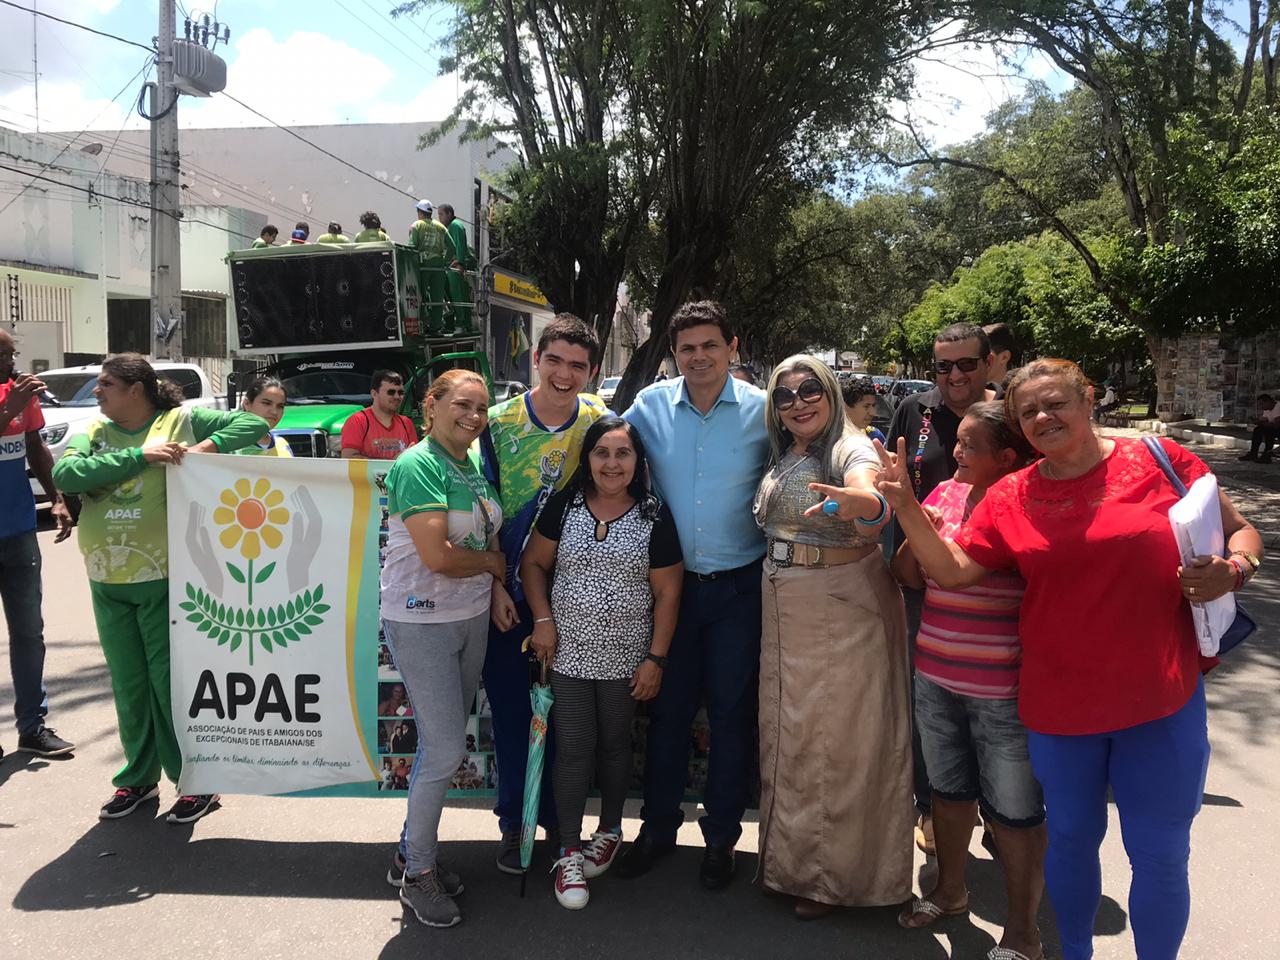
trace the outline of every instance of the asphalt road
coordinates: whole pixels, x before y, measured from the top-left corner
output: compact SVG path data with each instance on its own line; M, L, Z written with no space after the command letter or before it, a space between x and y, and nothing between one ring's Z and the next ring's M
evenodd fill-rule
M171 790L125 821L101 823L95 817L121 759L107 673L95 636L84 571L73 541L58 546L43 532L51 726L79 745L73 759L44 761L12 754L17 737L7 723L0 742L9 753L0 764L0 958L211 957L454 958L577 956L739 958L763 957L982 958L993 944L1004 909L1000 871L975 842L970 867L974 914L924 931L899 931L891 910L842 911L817 923L797 923L784 900L765 897L749 881L754 870L755 826L746 825L738 880L727 892L709 893L696 884L700 837L695 826L685 826L679 852L642 880L602 879L593 883L590 908L574 914L558 907L552 894L546 852L538 852L527 898L519 899L518 880L498 874L491 864L497 821L480 804L451 804L444 817L445 856L466 881L463 925L439 932L408 921L384 878L403 813L403 800L227 798L222 809L191 827L168 826L159 815L172 800ZM1280 922L1265 869L1280 861L1280 762L1280 643L1280 468L1237 464L1231 454L1199 447L1244 511L1263 529L1274 558L1250 591L1249 606L1262 627L1258 636L1212 676L1209 685L1213 755L1204 807L1193 834L1193 916L1183 958L1269 960L1280 957ZM1098 917L1097 957L1102 960L1134 957L1127 919L1127 864L1114 815L1104 849L1104 900ZM1048 906L1043 921L1050 956L1059 956ZM0 705L13 702L7 671L0 670ZM624 827L632 836L639 823L629 818Z

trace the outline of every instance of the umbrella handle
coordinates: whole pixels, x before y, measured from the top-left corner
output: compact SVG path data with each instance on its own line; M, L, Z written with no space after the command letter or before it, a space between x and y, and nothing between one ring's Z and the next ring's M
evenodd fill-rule
M540 684L544 686L548 684L548 667L546 661L540 661Z

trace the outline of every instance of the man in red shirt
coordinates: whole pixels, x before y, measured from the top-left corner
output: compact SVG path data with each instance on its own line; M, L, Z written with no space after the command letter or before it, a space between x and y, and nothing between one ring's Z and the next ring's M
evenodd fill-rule
M52 515L60 530L54 542L64 542L71 534L72 518L52 479L52 457L38 431L45 425L37 397L44 383L30 374L14 376L15 345L10 333L0 330L0 593L6 618L18 732L18 750L44 756L68 754L75 748L44 725L48 705L43 680L45 646L43 641L41 559L36 534L36 510L26 470L28 464L52 502Z
M418 441L417 430L409 418L398 413L403 402L405 391L402 377L394 371L378 370L372 375L371 390L372 401L371 406L351 416L344 425L341 434L341 457L386 460L393 460Z

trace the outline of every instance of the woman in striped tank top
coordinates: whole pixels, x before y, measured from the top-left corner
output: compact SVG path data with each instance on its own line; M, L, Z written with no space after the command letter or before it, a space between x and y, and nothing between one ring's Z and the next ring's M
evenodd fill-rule
M1025 584L1015 571L995 571L972 587L948 591L923 575L907 541L896 556L892 567L901 584L926 589L916 650L915 714L933 793L934 829L939 875L934 890L910 903L898 920L907 929L929 926L940 918L969 912L965 872L967 852L978 808L993 831L999 858L1004 866L1009 914L1001 943L990 955L1005 960L1039 960L1043 955L1036 917L1043 888L1043 859L1046 841L1043 795L1031 768L1026 733L1017 713L1018 675L1022 655L1017 625ZM945 540L953 539L993 482L1029 463L1034 454L1026 440L1010 424L1000 401L973 403L958 428L955 476L936 487L923 504Z

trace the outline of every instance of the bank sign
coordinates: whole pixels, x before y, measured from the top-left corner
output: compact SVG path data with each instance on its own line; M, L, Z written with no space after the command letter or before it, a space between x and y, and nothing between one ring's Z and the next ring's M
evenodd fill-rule
M380 786L376 725L378 624L379 486L387 465L360 460L325 463L310 459L193 455L168 473L173 720L183 754L182 793L281 793L356 784Z

